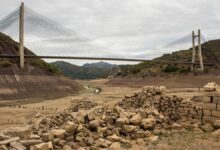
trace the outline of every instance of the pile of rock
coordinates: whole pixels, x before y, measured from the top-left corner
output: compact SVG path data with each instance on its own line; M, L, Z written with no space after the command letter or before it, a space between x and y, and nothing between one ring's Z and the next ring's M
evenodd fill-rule
M36 150L65 149L64 150L78 149L95 150L102 148L106 148L118 150L123 146L127 148L131 146L133 141L140 143L138 144L157 140L158 138L157 134L161 132L174 131L181 131L186 128L198 128L201 120L197 117L200 113L197 108L191 106L189 102L182 101L182 99L175 97L170 98L163 95L164 87L146 87L139 93L137 93L133 96L126 98L115 106L112 107L108 106L96 106L88 110L79 110L82 105L76 105L74 104L64 111L58 113L52 117L43 117L39 115L30 122L30 126L21 130L10 130L2 135L0 137L0 146L4 149L12 149L16 146L21 150L29 149ZM93 104L92 102L88 102L85 104Z
M69 107L70 110L74 112L76 112L80 110L87 110L91 109L96 106L97 106L97 103L96 103L92 101L87 98L82 98L84 99L76 99L73 101L72 102L71 107Z
M182 120L192 120L196 119L202 121L203 117L203 110L202 108L192 104L190 101L183 101L183 99L176 96L171 97L164 95L163 94L165 88L163 87L154 87L148 86L143 88L141 92L137 93L132 96L128 96L124 98L121 102L118 103L118 106L130 111L135 110L141 108L147 110L151 109L152 107L156 109L159 113L163 114L167 121L170 122Z

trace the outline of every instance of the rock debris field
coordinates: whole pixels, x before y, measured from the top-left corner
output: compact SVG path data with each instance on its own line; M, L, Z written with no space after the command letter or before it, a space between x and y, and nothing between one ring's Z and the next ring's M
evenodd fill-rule
M73 101L71 106L63 111L51 117L44 117L38 114L23 127L11 128L0 134L0 149L7 150L59 150L70 150L74 149L79 150L91 150L108 149L112 150L125 149L132 149L132 143L136 142L139 146L157 141L160 133L175 132L181 132L185 130L200 130L206 132L211 132L216 135L220 135L220 120L216 120L213 124L205 122L203 118L204 116L203 108L195 105L189 101L184 101L183 99L176 96L169 97L163 94L165 90L165 87L146 86L140 91L131 96L125 96L125 98L113 106L101 105L87 99Z

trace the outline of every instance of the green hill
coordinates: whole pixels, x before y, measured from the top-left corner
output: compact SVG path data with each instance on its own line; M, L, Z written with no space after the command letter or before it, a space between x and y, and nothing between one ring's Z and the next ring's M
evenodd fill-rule
M112 70L113 65L107 63L101 62L89 64L84 64L86 65L80 66L75 65L62 61L57 61L52 63L50 63L59 69L64 75L69 77L73 79L89 79L104 78L108 77L110 74L111 68Z
M160 75L161 76L169 74L185 74L192 73L189 65L171 64L167 64L155 62L145 62L134 65L120 65L120 70L119 70L115 73L117 77L118 76L139 76L143 77L152 76L156 76ZM220 75L219 65L220 63L220 40L212 40L202 44L202 48L203 58L204 63L209 63L216 64L213 66L205 66L205 73L208 74L215 74ZM154 60L175 61L180 61L191 62L192 56L192 48L189 48L191 49L177 51L170 54L165 54L162 56L154 59ZM196 59L196 63L199 63L198 56L197 54ZM194 75L199 73L194 71ZM195 67L199 68L199 65ZM197 51L197 46L196 49Z
M31 69L32 71L33 72L43 73L50 74L59 74L59 72L57 68L47 63L41 59L26 59L25 62L25 64L26 71L30 72ZM0 55L18 55L19 44L12 39L8 36L0 32ZM19 68L18 63L19 65L19 60L17 59L11 59L1 58L0 61L0 73L15 72L13 73L19 72ZM35 55L35 54L26 48L24 50L25 55ZM24 74L25 70L22 71Z

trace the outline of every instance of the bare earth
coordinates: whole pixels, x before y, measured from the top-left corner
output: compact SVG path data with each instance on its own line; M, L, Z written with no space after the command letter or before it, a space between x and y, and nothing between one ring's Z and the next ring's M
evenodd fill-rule
M91 100L104 104L113 105L120 100L126 95L130 95L137 91L141 88L133 86L128 86L116 84L110 84L107 80L103 80L81 81L77 81L84 85L85 89L78 94L74 96L69 96L61 98L51 99L44 98L32 99L27 99L24 101L16 101L16 105L11 105L11 100L7 100L1 101L0 105L4 103L10 102L10 106L4 106L0 107L0 130L4 130L10 126L21 126L28 121L34 116L38 113L40 113L43 115L51 115L56 113L64 109L70 105L73 100L82 98L87 97ZM184 131L186 132L171 135L169 134L160 135L160 139L155 143L147 145L143 145L135 143L133 143L133 149L147 149L152 150L156 149L163 150L192 150L196 149L205 150L220 150L220 139L212 136L208 133L204 133L188 131ZM184 98L184 99L188 99L196 95L201 95L200 89L195 87L185 88L181 88L169 88L167 92L168 95L172 95L174 94ZM103 91L99 94L94 94L94 87L101 87Z

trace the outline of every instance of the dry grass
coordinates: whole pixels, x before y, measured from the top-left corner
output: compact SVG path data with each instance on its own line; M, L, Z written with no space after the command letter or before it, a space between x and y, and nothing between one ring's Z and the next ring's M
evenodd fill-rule
M156 143L148 145L145 146L149 149L147 150L197 150L219 150L220 148L220 139L211 135L212 134L207 133L203 133L192 131L188 131L184 133L178 133L170 135L164 135L160 136L160 140Z

